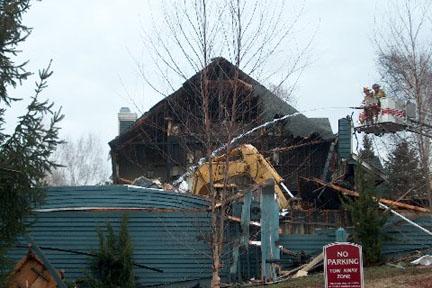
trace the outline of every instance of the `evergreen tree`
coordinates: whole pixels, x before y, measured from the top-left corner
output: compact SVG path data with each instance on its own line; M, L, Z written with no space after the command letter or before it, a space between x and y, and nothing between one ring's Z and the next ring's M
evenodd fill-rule
M379 207L376 196L376 190L374 177L365 173L364 172L360 164L356 171L356 190L359 194L359 197L354 199L349 199L344 202L344 206L350 213L354 228L352 235L355 242L361 244L363 249L363 254L365 259L365 263L369 265L378 263L381 257L381 253L382 243L385 238L385 235L382 229L387 219L387 217Z
M375 154L373 147L372 139L369 136L365 135L363 139L363 148L359 153L359 158L363 161L368 163L372 163L375 161L376 161L377 156Z
M108 222L106 229L107 230L106 235L100 231L98 232L99 244L99 249L95 258L91 261L90 268L90 274L84 282L90 287L95 288L115 288L119 287L124 288L135 288L135 280L133 268L133 247L128 230L128 220L127 215L124 215L122 221L118 237L115 234L112 225Z
M375 168L380 170L384 169L379 158L375 153L371 136L365 135L363 139L363 147L360 151L358 156L359 156L360 161L370 165Z
M385 165L386 174L388 175L388 180L387 189L390 198L398 198L402 196L408 191L406 198L419 197L425 196L426 186L426 182L419 164L420 162L415 149L411 149L407 141L406 140L402 140L389 155Z
M39 99L42 92L47 85L47 80L51 75L50 67L39 72L40 81L36 83L34 95L30 99L26 113L19 117L15 129L8 135L4 129L5 124L4 115L19 99L11 97L8 92L8 88L14 88L32 74L25 70L26 62L17 64L12 59L19 51L17 46L29 36L30 29L22 24L22 15L30 8L28 0L2 0L0 4L0 63L1 67L0 74L0 275L4 275L8 268L5 264L4 252L15 240L17 235L24 232L26 226L23 219L31 213L32 207L40 203L43 199L43 194L40 188L43 184L44 176L57 165L49 160L50 156L60 142L58 138L59 129L58 124L64 116L58 111L54 110L53 103Z

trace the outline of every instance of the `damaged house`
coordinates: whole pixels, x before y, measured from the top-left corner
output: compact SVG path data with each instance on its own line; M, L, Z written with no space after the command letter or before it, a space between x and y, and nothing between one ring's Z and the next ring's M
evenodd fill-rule
M286 184L294 194L298 192L297 181L299 176L324 178L329 165L329 152L331 144L336 138L332 132L328 118L308 118L300 113L261 84L223 58L215 58L207 67L190 78L176 91L159 102L135 121L132 113L125 110L119 114L120 126L119 135L110 142L114 183L128 183L141 176L154 179L158 178L163 182L171 182L184 173L189 166L196 164L199 159L205 155L207 147L214 149L225 143L227 139L237 136L257 126L289 114L294 115L257 131L247 137L241 138L236 144L248 143L253 145L268 159L284 179ZM205 85L208 92L208 108L211 125L210 144L203 130L204 124L203 99L201 83ZM228 129L226 124L229 119L234 119L235 124Z
M216 58L204 69L185 82L178 90L155 105L138 119L125 107L119 113L119 135L110 142L114 184L129 184L141 176L171 183L202 158L209 148L213 151L230 140L263 124L259 129L240 138L234 144L252 144L273 166L296 197L287 211L280 211L275 195L276 189L274 183L247 188L245 194L233 201L226 214L221 276L224 283L248 282L252 279L263 282L284 279L299 269L319 267L318 262L311 266L320 256L324 245L334 242L338 227L351 228L349 215L340 205L340 194L353 198L360 196L352 187L355 166L361 164L368 173L375 173L379 182L385 181L385 175L372 163L360 162L352 152L352 120L348 117L339 120L337 135L332 132L328 119L306 117L223 58ZM85 275L85 269L98 247L98 232L109 222L118 231L122 215L127 214L129 218L129 230L134 246L134 269L138 287L208 287L211 278L212 264L210 245L211 233L211 202L207 197L134 185L104 185L100 186L55 187L46 189L47 200L33 211L31 236L56 269L62 269L66 278L79 283ZM405 213L389 219L385 229L390 237L383 244L383 255L388 258L431 247L432 223L428 209L387 199L379 199L381 203ZM28 252L28 240L20 238L9 252L10 257L17 261ZM211 133L204 131L203 105L208 105ZM208 87L208 104L203 103L201 82ZM254 193L261 197L252 198ZM231 127L226 123L231 119Z

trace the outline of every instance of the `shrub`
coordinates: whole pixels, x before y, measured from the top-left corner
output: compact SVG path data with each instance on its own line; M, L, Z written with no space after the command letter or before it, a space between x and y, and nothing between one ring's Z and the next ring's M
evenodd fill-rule
M113 227L109 222L106 226L106 234L99 230L98 232L99 244L99 249L90 264L90 273L84 282L87 286L95 288L115 288L119 287L124 288L131 288L135 287L135 280L133 268L133 248L128 229L128 219L125 214L123 217L118 237L115 235Z

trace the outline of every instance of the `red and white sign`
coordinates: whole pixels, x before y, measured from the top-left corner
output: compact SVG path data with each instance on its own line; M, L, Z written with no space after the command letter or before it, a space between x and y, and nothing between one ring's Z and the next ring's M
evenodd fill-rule
M401 118L405 117L405 111L399 109L387 108L383 108L381 111L382 114L387 114L391 115L395 117L399 117Z
M326 288L364 288L363 275L362 250L361 245L345 242L338 242L327 245L323 247L324 253L324 262L325 284Z

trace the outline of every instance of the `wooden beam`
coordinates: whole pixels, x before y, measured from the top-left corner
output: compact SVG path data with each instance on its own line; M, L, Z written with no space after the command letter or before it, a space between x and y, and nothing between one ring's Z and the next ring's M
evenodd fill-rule
M378 202L392 207L396 207L401 209L405 209L419 212L428 213L430 212L430 210L419 206L416 206L396 201L383 198L378 198ZM310 180L319 184L323 186L331 188L343 194L344 195L355 197L359 197L359 193L342 187L332 183L328 183L317 178L307 178L301 177L306 180Z
M324 260L324 255L322 251L319 255L314 258L297 272L293 277L294 278L302 277L307 276L309 271L311 270L319 264Z
M232 221L234 222L241 223L241 219L238 217L233 216L229 215L228 214L227 219ZM259 222L253 221L249 221L249 225L257 227L261 227L261 224Z

